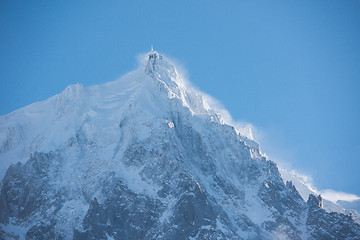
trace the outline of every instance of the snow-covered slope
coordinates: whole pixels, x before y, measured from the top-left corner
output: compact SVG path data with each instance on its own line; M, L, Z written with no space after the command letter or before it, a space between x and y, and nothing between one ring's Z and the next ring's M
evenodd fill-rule
M86 136L101 146L108 146L114 142L119 127L117 122L128 114L146 113L135 124L141 124L146 121L150 121L154 118L165 118L169 112L173 106L166 106L169 102L164 99L172 99L172 105L180 108L184 107L193 114L200 115L208 114L213 115L214 121L223 121L219 115L212 111L202 95L192 89L185 89L185 83L178 76L176 69L167 61L163 61L156 51L147 64L117 80L106 84L87 88L80 84L72 85L68 87L61 93L45 101L32 104L4 116L0 116L0 156L1 166L0 177L4 177L4 172L10 163L15 163L19 161L23 163L28 159L31 153L38 152L47 152L55 150L62 146L81 129L89 136ZM156 77L156 82L152 79ZM138 134L147 134L143 132Z
M356 200L351 202L347 201L340 200L336 202L338 203L338 204L343 207L347 209L353 209L357 211L360 211L360 200Z
M294 171L289 171L280 167L279 170L284 181L284 182L291 181L296 188L303 199L305 200L309 198L309 195L320 195L320 192L313 187L309 183L303 176L299 174ZM323 207L328 213L334 212L341 213L347 215L351 215L356 222L360 224L360 215L357 211L356 205L351 205L351 203L343 201L344 202L337 203L323 197Z
M311 195L306 203L291 182L284 183L276 164L261 154L258 144L227 123L200 92L188 87L171 63L153 50L147 56L147 61L138 69L113 82L102 85L86 88L79 84L70 86L60 94L45 101L30 105L0 118L0 158L3 178L0 188L0 238L13 239L17 237L31 239L238 239L356 239L360 236L360 226L347 215L326 212L322 207L322 198Z

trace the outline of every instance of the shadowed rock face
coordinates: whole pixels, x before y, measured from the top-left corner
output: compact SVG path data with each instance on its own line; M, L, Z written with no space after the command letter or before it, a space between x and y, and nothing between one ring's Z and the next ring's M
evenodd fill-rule
M12 165L8 170L2 182L0 201L1 205L1 221L5 227L10 223L21 226L29 226L25 236L29 239L107 239L111 237L115 239L187 239L194 237L201 239L258 239L284 237L291 239L355 239L359 234L359 227L349 216L333 213L326 213L319 205L319 197L311 196L306 204L291 183L283 184L276 167L272 162L261 159L239 159L242 169L234 169L236 178L232 178L231 173L225 179L214 166L216 159L212 159L213 152L207 152L209 165L198 166L200 159L200 155L189 169L187 156L197 157L198 149L190 148L181 153L175 153L175 145L170 144L151 148L139 147L139 143L133 143L120 161L131 167L142 169L139 173L140 179L153 188L142 192L137 190L120 175L116 175L116 169L111 169L97 177L93 184L98 186L91 191L84 185L79 193L72 195L71 190L65 186L59 188L56 184L65 170L63 166L66 162L61 151L47 154L35 153L25 165ZM65 204L75 198L82 198L87 207L78 225L74 225L68 236L57 230L60 214ZM254 221L251 211L265 211L269 214L261 223ZM9 232L1 231L2 238L11 239ZM252 201L258 201L260 209L253 209ZM242 187L235 186L234 181L241 182ZM203 173L194 175L194 168ZM246 148L239 140L239 147ZM249 195L254 197L251 201L247 199ZM82 145L75 144L77 149ZM101 196L99 200L94 196Z
M352 220L350 216L333 212L328 214L324 209L318 207L322 200L320 196L316 197L314 195L310 195L307 203L308 209L308 213L306 222L307 228L310 233L312 239L360 239L359 230L359 225Z
M52 174L57 174L53 172L61 163L59 157L56 153L45 154L39 153L35 153L24 166L19 163L15 165L11 165L7 171L5 176L2 181L0 198L1 206L0 211L1 223L9 223L9 218L12 217L27 220L31 218L31 216L39 212L44 212L51 208L61 204L62 200L61 190L57 189L52 189L50 185L50 179ZM51 204L49 198L53 200Z
M86 96L82 103L89 102L80 123L70 138L54 150L34 152L25 163L14 164L9 167L0 185L0 239L16 239L20 237L28 239L360 239L360 227L349 216L325 212L321 207L321 197L311 196L305 203L291 182L284 184L276 164L262 155L256 143L240 134L232 127L224 123L219 115L205 107L203 100L200 96L183 88L175 69L168 61L156 52L152 52L145 67L136 79L146 78L145 85L129 83L129 77L108 87L100 86L87 90L82 89L78 97ZM123 86L128 86L125 91L120 91ZM57 119L54 126L63 120ZM21 128L26 137L26 128ZM66 105L69 112L72 106ZM61 116L66 116L66 112L62 112ZM80 107L72 102L74 107Z

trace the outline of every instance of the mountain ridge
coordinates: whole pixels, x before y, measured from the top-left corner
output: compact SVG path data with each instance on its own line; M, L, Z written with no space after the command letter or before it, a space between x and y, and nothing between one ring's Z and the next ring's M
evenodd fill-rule
M165 58L153 50L148 55L148 61L138 69L113 82L86 88L79 84L70 86L61 93L45 101L21 109L0 118L1 147L0 162L6 162L11 157L20 163L10 165L1 181L0 207L1 237L8 239L22 238L31 239L196 239L321 239L332 238L355 239L360 235L360 226L348 216L335 213L331 214L322 209L322 199L313 195L305 202L291 182L284 183L276 164L262 154L258 144L227 123L222 116L212 109L200 93L186 87L174 66ZM20 119L16 126L8 119ZM321 224L326 220L328 225Z

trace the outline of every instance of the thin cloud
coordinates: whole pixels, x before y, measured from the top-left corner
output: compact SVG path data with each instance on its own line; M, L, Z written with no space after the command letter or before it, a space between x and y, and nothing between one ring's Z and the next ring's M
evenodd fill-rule
M336 191L331 189L328 189L320 191L322 196L322 197L335 203L340 200L345 201L352 202L358 200L360 200L360 196L358 196L354 194L344 192Z

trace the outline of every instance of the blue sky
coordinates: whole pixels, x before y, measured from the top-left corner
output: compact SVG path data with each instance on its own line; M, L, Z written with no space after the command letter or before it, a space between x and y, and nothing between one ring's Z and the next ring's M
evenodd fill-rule
M67 85L79 82L87 86L108 82L137 67L136 55L149 50L151 43L160 52L179 61L187 70L190 81L200 89L218 99L231 114L235 120L249 122L255 126L256 136L265 152L276 161L282 162L302 173L312 176L317 189L331 189L360 195L360 43L360 1L352 1L191 1L4 1L0 1L0 115L5 114L36 101L43 100L62 91Z

